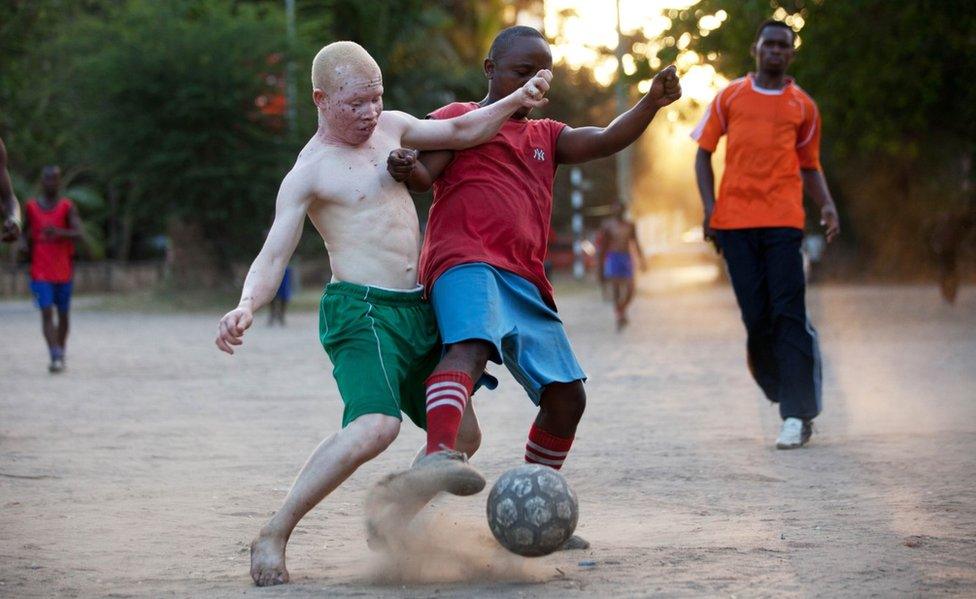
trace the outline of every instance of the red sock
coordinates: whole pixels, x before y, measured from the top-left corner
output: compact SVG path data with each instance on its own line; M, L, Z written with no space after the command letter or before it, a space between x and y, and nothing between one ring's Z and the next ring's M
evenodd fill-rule
M559 471L573 443L573 437L565 438L553 435L543 430L533 423L529 433L528 441L526 445L525 462L546 465Z
M469 374L459 371L434 373L425 381L426 389L427 443L426 453L428 454L444 449L454 449L462 416L467 402L473 390L473 382Z

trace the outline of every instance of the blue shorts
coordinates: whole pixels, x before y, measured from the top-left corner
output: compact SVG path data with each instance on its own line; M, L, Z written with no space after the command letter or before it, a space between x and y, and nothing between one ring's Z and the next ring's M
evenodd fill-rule
M504 364L529 395L531 400L538 406L543 388L550 383L585 380L586 376L576 359L561 320L553 309L545 303L535 285L519 276L483 263L472 263L453 267L438 278L431 291L431 301L445 345L476 339L486 341L493 346L491 361Z
M71 281L63 283L56 283L31 280L30 285L30 289L34 296L39 309L46 309L54 304L60 312L65 312L69 310L73 284Z
M285 302L290 301L292 294L292 274L293 272L292 267L286 267L283 277L275 296L275 299L279 299Z
M629 252L611 251L606 254L603 268L604 278L633 278L633 266L631 257Z

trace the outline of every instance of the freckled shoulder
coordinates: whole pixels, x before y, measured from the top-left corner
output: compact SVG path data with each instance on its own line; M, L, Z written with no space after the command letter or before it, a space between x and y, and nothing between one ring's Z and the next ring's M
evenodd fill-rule
M335 158L327 152L304 152L292 168L285 176L282 182L282 188L288 187L296 197L316 196L321 187L321 175L329 170L328 167Z
M408 126L411 120L416 120L415 118L401 111L389 110L384 110L380 116L380 124L387 133L401 137Z

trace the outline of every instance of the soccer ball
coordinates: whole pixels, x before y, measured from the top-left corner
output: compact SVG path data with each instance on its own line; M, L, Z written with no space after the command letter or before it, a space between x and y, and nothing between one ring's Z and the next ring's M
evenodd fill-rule
M576 495L559 471L537 464L527 464L512 469L502 474L491 489L487 503L487 516L490 529L499 543L512 552L527 557L543 556L553 552L563 545L571 536L576 528L578 517L578 503Z

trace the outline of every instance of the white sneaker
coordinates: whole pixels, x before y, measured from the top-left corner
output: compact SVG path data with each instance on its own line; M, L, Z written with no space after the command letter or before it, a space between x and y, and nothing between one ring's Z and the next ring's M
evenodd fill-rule
M797 418L790 417L784 420L782 426L780 434L776 442L777 449L793 449L798 448L806 444L810 439L812 432L812 424Z

